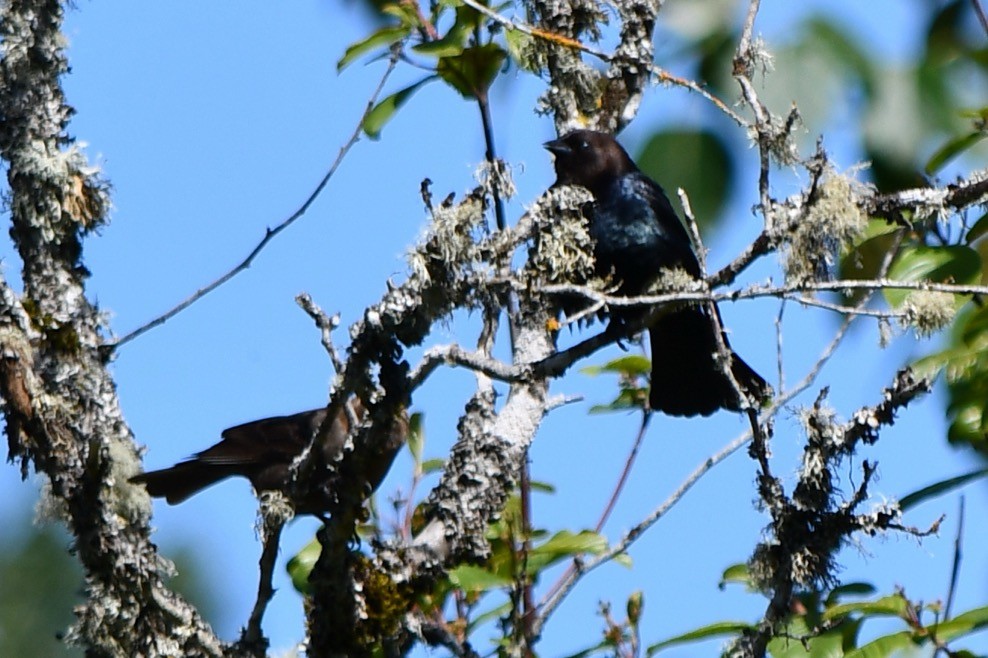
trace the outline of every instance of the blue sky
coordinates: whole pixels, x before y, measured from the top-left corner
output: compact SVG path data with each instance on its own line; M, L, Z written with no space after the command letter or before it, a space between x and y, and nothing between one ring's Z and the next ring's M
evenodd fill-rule
M385 65L359 62L338 75L334 66L344 49L371 29L360 12L337 2L137 3L109 0L78 5L66 22L72 73L64 82L69 102L78 110L70 128L114 186L112 223L86 244L85 263L93 273L89 289L120 336L148 321L227 271L305 199L346 141ZM113 367L126 418L146 452L148 468L167 466L216 441L222 428L249 420L323 405L332 373L312 322L292 301L303 290L347 325L380 296L386 278L404 275L403 253L426 224L418 186L428 176L438 197L468 191L484 151L476 107L439 85L426 85L385 129L381 141L360 141L309 213L272 243L248 271L177 317L123 348ZM718 467L632 549L633 569L610 565L588 576L544 630L543 656L575 651L598 641L597 601L610 600L618 611L631 591L645 590L645 643L724 618L754 620L765 607L761 596L715 586L722 568L747 559L768 519L753 506L755 467L742 452ZM614 382L573 372L552 389L586 398L550 414L531 451L533 476L556 485L557 493L536 497L535 524L550 530L592 527L620 471L639 422L633 415L587 416L589 405L610 400ZM249 614L256 586L255 504L246 481L229 481L176 507L155 503L156 540L164 553L180 544L191 544L215 584L222 615L210 621L224 638L233 639ZM630 483L605 533L614 540L667 497L691 470L746 428L742 419L722 412L709 419L654 418ZM957 524L956 499L941 499L916 509L905 521L921 528L947 512L940 535L920 542L904 536L865 538L842 553L844 581L869 580L885 593L902 584L911 598L927 601L945 597ZM878 460L880 480L871 488L874 500L893 498L974 467L973 460L944 446L943 398L939 392L902 413L899 423L843 471L846 486L860 479L860 459ZM514 219L553 181L550 159L539 145L553 136L551 121L532 112L543 82L511 71L494 90L494 120L499 152L513 167L519 192L508 211ZM800 15L818 9L838 16L864 38L874 53L897 61L915 47L919 33L913 2L765 2L758 26L772 47ZM844 417L862 404L873 404L900 364L931 346L908 341L880 352L875 325L864 320L801 403L810 403L820 385L831 385L831 402ZM414 409L426 412L427 457L443 457L455 436L455 422L474 382L465 372L443 372L415 395ZM982 487L967 490L966 553L955 611L983 604L988 578L987 530L988 492ZM775 303L760 301L723 307L735 348L763 373L775 373ZM287 647L304 634L301 601L284 575L283 562L314 536L315 522L300 518L284 536L276 596L264 625L275 647ZM825 313L787 309L784 344L788 382L799 380L837 327ZM711 244L710 267L726 262L759 231L753 215L755 151L748 151L732 214ZM621 138L628 147L661 125L691 122L706 103L683 92L656 87L646 95L640 117ZM777 422L774 469L792 484L802 439L794 414L783 412ZM33 505L37 487L21 484L14 468L0 469L0 520ZM839 164L850 167L859 157L840 125L808 126L809 139L824 130ZM379 491L408 490L409 465L402 459ZM430 344L473 338L455 322L435 329ZM0 248L8 277L16 277L17 257L5 241ZM394 91L423 75L405 67L388 84ZM752 269L747 282L778 274L773 259ZM710 655L708 648L682 650L675 655ZM619 355L615 347L587 364Z

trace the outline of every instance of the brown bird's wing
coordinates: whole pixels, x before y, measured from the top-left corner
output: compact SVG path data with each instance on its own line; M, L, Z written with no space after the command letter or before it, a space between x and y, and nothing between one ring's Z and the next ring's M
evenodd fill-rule
M257 490L277 489L284 484L292 460L300 453L326 416L326 408L320 408L292 415L268 418L239 425L224 431L220 442L173 467L144 473L131 478L131 482L144 484L152 497L164 497L169 504L178 504L199 491L228 477L239 475L247 477Z
M144 473L131 478L131 482L144 484L152 497L163 497L171 504L179 503L206 487L233 475L248 477L256 491L278 490L287 491L293 461L298 457L327 418L327 408L320 408L288 416L275 417L249 422L225 430L219 443L170 468ZM392 421L384 441L358 467L366 485L372 491L376 489L388 471L394 458L408 436L408 414L402 409ZM320 442L317 455L329 463L337 460L342 452L349 430L348 415L341 410ZM313 513L326 510L326 483L318 483L307 492L292 492L296 513ZM348 403L356 418L362 418L367 410L356 398Z
M326 408L320 408L291 415L274 417L253 421L229 428L222 432L222 441L195 455L194 459L205 463L218 465L244 465L255 464L263 460L267 461L276 460L289 462L299 455L326 417Z

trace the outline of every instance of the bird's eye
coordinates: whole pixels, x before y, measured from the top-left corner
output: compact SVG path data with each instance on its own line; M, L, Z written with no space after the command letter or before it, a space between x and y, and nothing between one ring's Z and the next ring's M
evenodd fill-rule
M579 144L578 145L578 149L582 151L587 151L590 147L589 143L585 140L581 140Z

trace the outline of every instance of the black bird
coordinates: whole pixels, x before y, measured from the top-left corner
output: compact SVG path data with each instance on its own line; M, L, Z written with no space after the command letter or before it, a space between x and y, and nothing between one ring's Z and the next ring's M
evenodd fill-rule
M290 415L257 420L223 430L221 442L172 467L140 474L129 480L134 483L143 483L151 497L164 497L170 505L180 503L201 490L231 476L245 476L257 491L276 490L286 491L289 483L291 464L302 452L326 418L327 408L319 408ZM387 473L395 456L407 435L407 419L404 413L394 423L385 454L374 456L365 467L363 478L371 490L375 490ZM349 428L347 416L342 410L333 421L322 450L325 460L330 461L342 452ZM295 502L296 513L315 513L323 511L324 506L319 496ZM357 418L362 418L367 410L355 399L349 403Z
M700 266L687 232L660 185L641 172L627 153L610 135L588 130L576 130L543 145L555 156L556 186L577 185L586 187L596 199L589 213L589 230L593 241L596 273L600 276L611 275L618 284L617 294L627 296L643 295L663 268L681 268L696 279L701 276ZM709 415L721 408L739 411L741 406L733 386L714 359L718 348L714 328L705 305L681 307L661 315L648 327L652 356L651 388L649 398L651 408L675 416ZM731 372L745 393L759 402L772 392L766 381L732 351ZM619 323L630 316L625 312L616 318Z

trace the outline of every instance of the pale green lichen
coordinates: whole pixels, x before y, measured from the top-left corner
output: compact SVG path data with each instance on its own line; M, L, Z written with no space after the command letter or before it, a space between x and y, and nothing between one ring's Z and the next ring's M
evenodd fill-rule
M703 283L699 280L680 267L663 269L649 287L648 294L663 294L673 292L695 292L702 291L704 287Z
M593 198L585 188L568 186L551 190L539 200L530 212L538 223L533 247L531 251L528 266L542 282L550 284L586 284L592 279L594 271L593 243L581 208Z
M496 160L494 164L486 160L479 164L474 173L474 178L492 198L496 190L502 200L511 199L517 192L510 168L503 160Z
M908 295L902 305L904 315L900 317L900 322L904 328L911 327L918 338L926 338L938 332L949 325L955 316L954 294L934 291L914 291Z
M821 180L804 213L792 223L786 241L786 252L784 265L787 281L796 284L829 279L840 250L848 245L866 229L867 215L861 210L856 201L861 186L858 182L847 176L829 173Z
M459 203L439 206L432 209L432 219L419 243L408 255L409 266L413 276L421 277L427 281L431 279L434 268L430 266L429 259L437 259L446 265L447 269L456 266L470 266L479 262L480 258L476 248L476 232L484 221L484 197L476 193L472 193Z

